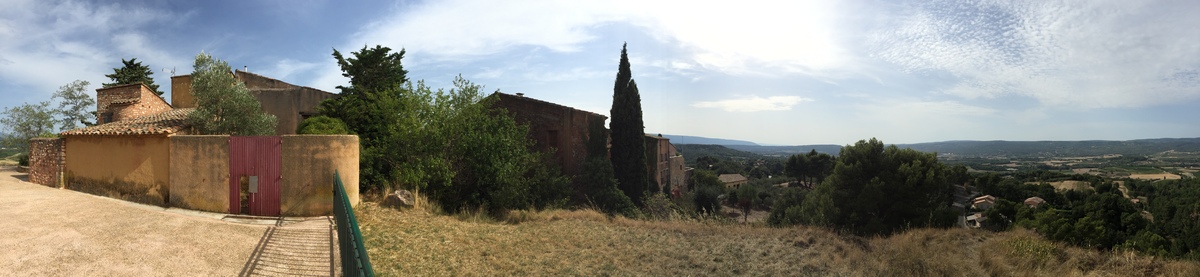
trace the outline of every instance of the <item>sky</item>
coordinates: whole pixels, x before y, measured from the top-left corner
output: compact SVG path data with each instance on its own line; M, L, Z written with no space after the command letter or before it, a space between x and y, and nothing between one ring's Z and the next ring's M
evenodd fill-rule
M75 80L89 80L91 94L124 59L136 58L155 70L154 79L169 94L171 76L191 73L194 56L203 51L253 73L337 93L336 86L347 84L331 55L334 48L346 54L376 44L406 51L403 63L409 78L447 89L458 74L490 91L514 93L601 114L609 114L621 47L626 43L633 76L639 86L646 132L745 140L771 145L846 144L874 137L890 144L959 140L1119 140L1172 137L1200 137L1200 28L1200 1L870 1L527 1L449 0L441 1L74 1L0 0L0 108L48 100L58 88Z

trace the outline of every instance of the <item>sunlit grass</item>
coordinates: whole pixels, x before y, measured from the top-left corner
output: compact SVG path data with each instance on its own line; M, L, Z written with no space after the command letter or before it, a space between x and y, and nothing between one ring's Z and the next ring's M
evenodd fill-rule
M443 216L438 210L413 208L398 211L366 202L358 209L360 222L375 271L385 276L499 275L622 275L683 276L766 275L781 276L829 275L850 276L1078 276L1086 275L1129 276L1155 275L1194 276L1200 274L1200 267L1194 262L1166 260L1123 252L1103 252L1070 247L1047 241L1029 231L995 232L959 229L916 229L888 237L868 238L837 234L826 229L806 227L780 228L744 225L722 221L670 220L647 221L608 216L592 210L513 211L497 219L477 212Z

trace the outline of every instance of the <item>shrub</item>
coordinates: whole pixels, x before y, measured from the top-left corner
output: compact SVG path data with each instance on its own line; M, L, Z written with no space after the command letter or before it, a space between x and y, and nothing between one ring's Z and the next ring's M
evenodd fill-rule
M29 166L29 155L25 153L20 153L17 158L19 167L20 166Z
M349 127L344 122L339 119L321 115L308 118L301 122L297 131L298 134L325 134L329 135L344 134L352 134Z
M786 189L782 195L773 203L773 208L767 219L767 223L773 226L787 226L801 224L803 219L800 210L808 191L804 189L794 189Z

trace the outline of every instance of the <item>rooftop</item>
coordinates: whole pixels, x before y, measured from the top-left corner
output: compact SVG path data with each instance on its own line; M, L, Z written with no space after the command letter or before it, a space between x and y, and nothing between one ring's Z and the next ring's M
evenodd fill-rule
M63 136L86 135L141 135L164 134L172 134L180 131L188 127L187 117L195 108L182 108L151 115L82 128L65 131L59 134Z

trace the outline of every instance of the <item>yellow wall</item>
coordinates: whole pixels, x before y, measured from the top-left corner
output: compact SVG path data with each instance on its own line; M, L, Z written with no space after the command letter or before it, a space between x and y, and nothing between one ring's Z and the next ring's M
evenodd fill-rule
M79 191L137 202L162 206L166 205L169 193L169 140L166 136L157 135L153 136L65 136L66 162L64 173L67 188Z
M282 152L281 213L285 216L329 215L332 211L334 170L338 171L352 205L357 206L360 201L358 189L359 166L359 141L357 136L349 135L283 135L282 140Z
M227 213L230 204L229 193L229 175L230 171L229 156L229 136L170 136L170 153L171 157L170 170L171 179L170 190L170 206L194 210Z

